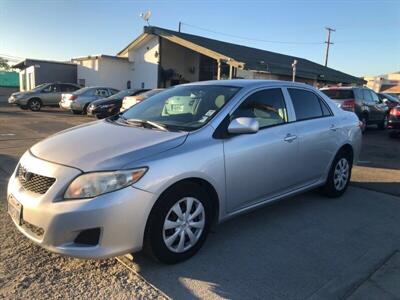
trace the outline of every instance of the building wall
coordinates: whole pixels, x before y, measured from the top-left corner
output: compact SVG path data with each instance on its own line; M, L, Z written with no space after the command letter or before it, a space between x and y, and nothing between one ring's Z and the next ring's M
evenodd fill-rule
M131 79L132 81L132 88L158 88L158 74L160 53L159 44L159 38L156 36L149 36L146 40L142 42L139 46L134 49L129 50L128 54L128 58L132 65Z
M46 62L41 62L34 65L34 82L35 86L43 83L56 82L56 81L70 83L77 83L77 69L76 65L72 64L65 64Z
M99 57L97 58L92 58L84 60L76 60L72 59L73 62L77 64L77 73L78 83L83 84L86 86L105 86L120 89L127 89L127 82L132 80L131 65L128 60L119 59L103 57Z
M176 76L173 78L179 78L183 81L193 82L199 80L200 54L187 48L181 46L175 43L169 41L165 39L162 39L161 46L161 65L164 70L171 69L175 70Z

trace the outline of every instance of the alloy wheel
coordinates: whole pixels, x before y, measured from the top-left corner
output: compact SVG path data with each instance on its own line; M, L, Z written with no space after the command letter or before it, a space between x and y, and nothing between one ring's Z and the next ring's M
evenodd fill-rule
M31 100L30 105L29 105L31 109L31 110L36 111L40 109L41 105L39 101L37 100Z
M185 197L178 201L169 211L166 216L163 227L163 239L165 244L170 251L177 253L182 253L192 248L198 241L205 227L205 210L203 204L198 199L191 197Z
M336 165L334 173L334 185L336 189L336 190L340 191L344 189L349 179L349 171L350 169L348 161L346 158L341 158Z

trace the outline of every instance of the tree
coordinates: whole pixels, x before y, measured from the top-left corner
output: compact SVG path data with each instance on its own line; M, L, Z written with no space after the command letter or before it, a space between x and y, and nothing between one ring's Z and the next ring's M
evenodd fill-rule
M0 57L0 69L7 70L11 69L10 68L10 66L8 64L8 60L4 59L5 58Z

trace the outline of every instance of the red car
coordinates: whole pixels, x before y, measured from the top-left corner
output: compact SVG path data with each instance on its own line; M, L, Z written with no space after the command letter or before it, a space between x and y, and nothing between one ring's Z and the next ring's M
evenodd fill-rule
M389 131L389 136L391 137L395 137L400 135L400 105L394 107L390 110L388 122L388 126L387 127Z

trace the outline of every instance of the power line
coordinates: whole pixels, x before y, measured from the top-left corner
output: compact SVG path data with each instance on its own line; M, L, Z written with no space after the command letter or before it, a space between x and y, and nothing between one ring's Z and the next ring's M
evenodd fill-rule
M248 41L253 41L270 43L283 44L287 44L308 45L320 45L325 43L323 42L296 42L286 41L268 40L255 38L251 38L242 36L234 35L226 33L216 31L193 25L186 23L181 22L181 25L183 25L201 30L217 34L224 35L229 37L236 38Z

